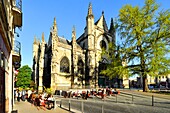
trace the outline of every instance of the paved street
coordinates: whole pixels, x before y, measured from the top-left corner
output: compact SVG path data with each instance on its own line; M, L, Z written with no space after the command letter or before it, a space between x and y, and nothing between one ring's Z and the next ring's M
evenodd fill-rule
M119 95L115 96L109 96L103 100L102 100L100 96L92 98L88 98L88 100L82 100L80 97L79 99L75 98L61 98L59 96L55 98L57 98L62 100L62 108L64 108L68 109L69 107L69 101L70 103L71 110L73 109L78 111L82 111L85 113L125 113L123 112L130 113L170 113L170 102L169 95L156 94L140 92L136 91L127 90L125 91L120 93ZM154 106L152 106L152 95L154 95ZM58 100L57 104L59 105L60 103ZM132 96L133 94L133 98L132 100ZM166 96L166 100L165 98Z
M122 90L124 89L119 90L123 93L129 94L128 93L130 94L139 95L151 96L154 95L154 97L163 98L161 99L166 99L170 100L170 95L159 94L153 93L144 92L136 90L131 89L133 90L126 89Z
M14 109L19 111L17 112L20 113L69 113L69 111L62 109L58 107L56 109L48 110L45 111L41 109L38 110L35 106L31 106L31 104L27 102L21 102L23 101L19 102L16 102L15 106L14 104Z
M83 100L82 98L76 99L78 98L63 98L59 96L55 95L55 97L57 100L57 106L61 106L60 105L62 102L62 108L58 107L54 110L55 109L43 111L42 109L38 110L35 106L31 106L31 104L27 102L16 102L14 109L18 110L18 113L69 113L68 109L69 107L69 101L70 103L70 108L72 112L77 113L81 113L82 110L85 113L125 113L123 112L130 113L170 113L170 100L168 99L160 98L164 95L155 95L155 102L153 107L152 105L150 96L153 94L133 91L125 91L124 90L124 95L122 91L122 93L116 97L117 96L109 96L103 100L102 101L101 97L88 98L88 100ZM139 97L137 97L134 96L133 104L131 94L138 96ZM130 94L129 95L125 94L126 93ZM60 104L60 100L62 100L62 101ZM168 95L167 98L169 97Z
M152 105L152 104L157 107L161 107L168 108L170 109L170 95L161 94L151 93L145 92L134 90L122 90L120 95L118 97L119 102L120 100L123 101L127 101L131 103L133 99L133 103L135 104L146 105ZM153 95L153 99L152 97ZM152 102L153 100L153 104Z
M159 107L143 105L130 104L126 103L117 103L112 101L97 99L90 99L86 100L78 99L79 100L75 99L62 98L62 107L68 109L69 103L68 105L69 100L71 105L71 109L76 109L78 111L83 111L85 113L170 113L170 109L169 108Z

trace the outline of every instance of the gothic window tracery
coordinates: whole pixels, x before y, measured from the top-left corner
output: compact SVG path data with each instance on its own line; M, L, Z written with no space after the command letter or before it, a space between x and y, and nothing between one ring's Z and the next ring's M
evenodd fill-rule
M100 40L100 47L104 49L106 49L106 43L103 39L101 42Z
M84 74L84 64L82 60L83 59L79 59L78 64L77 62L78 70L79 75L80 74Z
M60 72L69 73L69 61L67 57L66 56L62 58L60 62Z

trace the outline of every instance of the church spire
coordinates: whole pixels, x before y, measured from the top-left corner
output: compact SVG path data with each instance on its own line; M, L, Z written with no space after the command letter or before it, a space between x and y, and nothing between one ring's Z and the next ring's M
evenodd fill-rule
M35 35L34 38L34 44L37 44L37 40Z
M113 21L113 18L111 18L111 22L109 32L112 36L113 38L112 43L113 41L114 45L116 40L115 31L116 33L114 23Z
M44 31L42 34L42 42L44 42L45 41L44 36Z
M93 15L92 10L92 5L93 4L89 3L88 12L87 16L92 16Z
M54 18L53 27L53 34L54 32L56 36L57 34L57 29L56 18Z
M72 42L76 42L76 35L75 26L73 26L72 33Z
M90 3L89 2L88 13L86 17L87 33L88 34L92 34L93 32L92 33L94 26L94 16L92 12L92 4Z
M114 33L115 29L114 27L113 18L111 18L111 22L109 31L110 33Z

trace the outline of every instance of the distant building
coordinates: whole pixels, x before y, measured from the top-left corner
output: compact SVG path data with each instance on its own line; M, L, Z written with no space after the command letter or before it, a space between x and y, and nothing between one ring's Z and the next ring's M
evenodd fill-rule
M170 74L166 75L159 75L159 76L155 78L155 82L159 87L162 86L170 88Z
M86 25L84 29L84 33L76 40L76 32L75 27L73 27L72 34L72 39L73 40L69 41L63 37L58 36L58 32L57 28L56 19L54 19L53 25L51 29L49 39L47 44L44 39L44 34L42 34L42 40L41 42L35 38L33 45L33 78L39 88L39 91L43 91L42 86L51 87L54 89L59 89L66 90L70 88L86 88L107 87L105 86L111 87L115 84L122 84L122 79L114 79L110 80L105 76L100 74L100 71L105 68L105 64L108 63L107 58L101 58L102 47L107 49L110 42L114 44L116 40L113 19L111 19L110 29L108 29L103 12L100 18L94 23L94 16L92 12L92 6L93 5L89 4L88 11L86 18Z
M147 82L149 83L147 84L155 87L159 87L161 86L165 87L170 88L170 74L166 75L162 75L154 76L150 76L148 75L147 77L148 81ZM142 77L137 77L137 85L138 87L142 87L143 86L143 82Z

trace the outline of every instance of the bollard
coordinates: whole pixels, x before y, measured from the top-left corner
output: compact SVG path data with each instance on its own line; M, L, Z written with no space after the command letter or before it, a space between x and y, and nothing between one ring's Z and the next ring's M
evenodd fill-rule
M62 102L60 99L60 107L61 109Z
M69 112L70 110L70 102L69 104Z
M70 104L71 104L69 99L69 112L70 110Z
M132 96L132 105L133 103L133 99L134 101L133 97L133 93Z
M116 104L117 102L117 93L116 95Z
M152 94L152 106L154 106L154 96Z
M84 113L84 109L83 100L82 103L82 113Z
M104 113L104 105L102 105L102 113Z
M56 100L54 100L54 109L56 109L57 105L56 104Z

